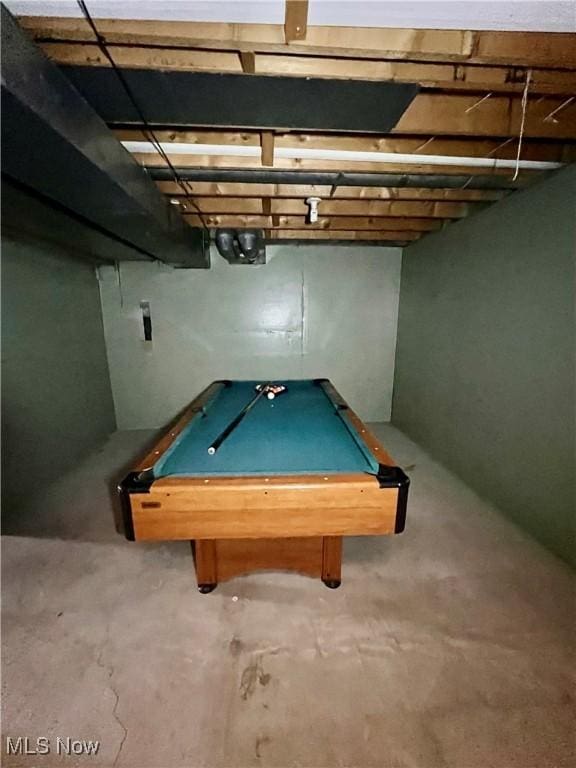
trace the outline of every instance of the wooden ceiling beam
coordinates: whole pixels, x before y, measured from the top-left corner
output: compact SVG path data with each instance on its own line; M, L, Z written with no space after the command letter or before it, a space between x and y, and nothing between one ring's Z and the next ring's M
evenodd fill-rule
M455 219L464 217L473 209L466 203L406 201L354 200L338 200L330 199L321 201L319 205L319 216L356 216L369 217L380 216L428 218L446 218ZM221 214L264 214L261 198L215 198L199 197L194 200L195 207L184 201L182 205L184 211L204 213L208 215ZM270 214L304 216L308 215L308 207L303 199L279 199L273 198L271 202Z
M340 230L399 231L424 232L435 231L441 228L443 220L401 217L372 217L352 216L320 217L315 225L309 224L305 216L289 216L276 214L272 217L269 213L261 215L213 215L205 214L202 218L206 226L224 228L268 228L324 230ZM203 226L199 216L189 207L184 215L187 222L193 226Z
M351 27L307 26L306 39L291 42L290 51L310 55L385 60L437 61L461 63L553 68L576 68L576 51L573 34L567 33L511 32L448 30L427 30ZM122 44L238 51L285 53L287 49L283 25L107 19L98 19L98 29L109 44ZM21 16L19 22L36 40L93 42L93 32L83 18Z
M306 77L324 77L369 80L386 80L396 82L415 82L425 89L455 91L509 93L520 94L524 87L528 66L484 66L461 64L334 58L272 54L258 54L256 59L259 75L288 75ZM576 89L576 71L569 69L564 70L531 68L531 92L537 94L572 95ZM173 62L175 68L184 65L184 60L175 56ZM141 66L145 66L144 56L140 56Z
M521 98L498 95L480 98L470 95L421 93L415 98L401 117L392 133L428 135L519 137L522 123L522 102ZM525 138L544 138L576 140L576 102L561 98L543 96L536 98L529 97L523 134ZM555 115L556 122L549 117L556 109L561 111Z
M518 145L517 137L507 140L469 137L449 138L442 136L426 138L410 135L377 135L288 132L275 134L271 132L191 129L156 130L155 135L161 143L174 144L174 151L178 151L178 143L235 146L262 146L262 165L271 165L274 147L282 148L329 149L345 151L397 153L422 155L423 159L428 155L456 156L507 159L515 159ZM576 161L576 142L558 142L538 140L525 140L522 147L522 160L566 162ZM113 129L115 136L122 141L147 141L145 134L140 129ZM264 142L268 142L266 154L264 150Z
M285 13L284 32L285 42L288 44L298 41L305 40L307 31L308 15L308 0L285 0Z
M274 167L274 158L275 136L273 132L270 131L260 132L261 160L262 166L269 167Z
M431 230L407 229L403 223L410 220L399 220L398 228L394 229L384 224L381 228L361 227L355 225L349 229L344 229L333 226L309 227L303 218L298 223L289 217L271 216L204 217L200 219L199 215L185 215L184 219L191 227L202 226L207 226L211 229L264 229L267 238L271 237L291 239L301 238L305 239L340 240L344 239L375 240L408 242L415 241L426 234ZM342 223L348 223L347 219Z
M254 74L256 71L256 63L255 56L254 52L250 51L240 51L239 54L242 72L246 74Z
M509 66L483 66L462 64L334 58L284 54L256 54L252 51L227 52L192 49L173 49L111 45L109 49L117 65L125 68L234 73L269 75L289 75L305 77L322 77L419 83L422 88L455 91L510 93L521 93L524 87L527 67ZM44 42L39 45L48 57L58 64L82 66L111 66L97 45L89 43L64 43ZM576 90L576 70L568 70L531 68L530 93L541 95L572 95Z
M332 199L418 200L461 202L485 202L498 200L505 196L504 191L492 190L404 188L358 187L338 186ZM331 189L330 185L313 185L203 182L189 181L186 186L194 197L235 197L258 198L268 197L283 198L305 198L315 196L325 199L330 196ZM157 185L162 192L173 197L183 197L183 190L177 182L157 181Z
M482 97L468 94L420 93L414 99L390 133L395 134L419 136L484 137L518 138L522 122L522 102L521 98L498 95ZM529 98L523 134L525 138L576 141L576 100L545 96ZM278 125L277 132L282 132L283 126Z
M381 61L272 54L255 54L251 51L223 52L196 50L110 46L110 51L116 63L121 67L133 68L215 72L278 75L285 75L408 82L418 82L422 88L504 93L521 93L525 84L526 67L487 67L395 61ZM109 66L109 62L96 45L85 43L48 43L40 44L47 56L57 63L84 66ZM532 69L531 90L532 94L571 95L576 91L576 71Z
M270 231L270 239L328 240L340 241L343 240L356 240L379 241L383 244L390 242L395 244L412 242L419 239L423 233L400 231L387 231L383 232L371 231L340 230L336 231L271 229Z

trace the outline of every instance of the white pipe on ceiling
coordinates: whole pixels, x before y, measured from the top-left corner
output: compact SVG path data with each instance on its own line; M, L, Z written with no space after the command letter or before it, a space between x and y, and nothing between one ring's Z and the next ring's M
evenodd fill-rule
M499 159L484 157L474 157L410 154L306 148L274 147L274 158L280 159L325 160L410 165L451 166L515 170L517 166L521 170L550 170L562 167L563 163L555 162L520 160L518 164L515 159ZM251 157L261 157L261 146L246 146L165 142L160 145L168 155L193 155ZM123 146L130 152L136 154L153 154L157 151L152 143L145 141L122 141Z

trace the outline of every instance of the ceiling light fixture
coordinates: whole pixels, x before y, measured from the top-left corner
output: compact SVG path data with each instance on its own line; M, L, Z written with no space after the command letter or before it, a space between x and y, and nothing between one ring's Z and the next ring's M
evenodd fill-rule
M309 207L309 223L313 224L318 222L318 206L322 199L318 197L308 197L305 202Z

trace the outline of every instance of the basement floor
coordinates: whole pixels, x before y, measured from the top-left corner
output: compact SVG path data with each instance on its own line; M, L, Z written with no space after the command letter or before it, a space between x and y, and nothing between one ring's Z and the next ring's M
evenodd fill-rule
M377 424L375 431L412 478L406 533L397 537L351 539L346 542L342 588L331 592L318 581L291 574L261 574L235 579L205 597L196 591L189 544L129 544L114 532L108 485L151 438L150 432L117 432L100 451L51 488L22 520L22 532L3 538L3 737L50 738L51 756L7 756L3 738L4 766L128 766L135 768L245 768L252 766L331 768L342 766L385 768L558 768L575 764L573 670L575 583L572 573L394 428ZM101 741L97 756L65 757L56 753L56 737Z

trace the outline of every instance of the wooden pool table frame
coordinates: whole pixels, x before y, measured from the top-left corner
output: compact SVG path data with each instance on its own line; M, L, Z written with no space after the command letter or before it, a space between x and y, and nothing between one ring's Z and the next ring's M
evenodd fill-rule
M129 540L190 540L192 544L198 585L201 592L209 592L221 581L255 570L294 570L322 579L327 586L338 587L341 580L342 536L382 535L404 531L409 480L326 378L313 382L322 387L337 409L346 411L347 419L364 442L379 466L378 473L282 475L162 477L154 480L152 468L187 425L229 381L216 381L205 389L118 486L125 534Z

